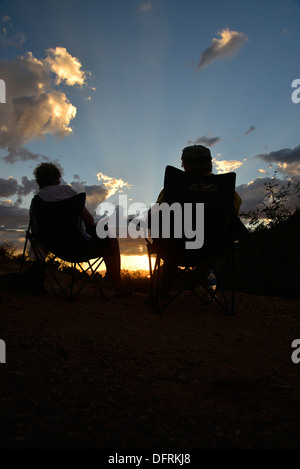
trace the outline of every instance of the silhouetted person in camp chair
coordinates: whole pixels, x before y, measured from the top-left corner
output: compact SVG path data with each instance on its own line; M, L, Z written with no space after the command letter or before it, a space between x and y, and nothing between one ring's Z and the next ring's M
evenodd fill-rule
M192 145L184 148L181 155L182 167L186 173L191 173L194 175L208 176L212 175L212 159L210 150L202 145ZM163 256L164 262L161 281L160 296L168 296L176 275L177 265L176 255L174 255L174 245L167 240L155 239L154 241L154 245L160 246L165 250ZM231 218L231 223L233 223L233 230L235 239L241 239L247 234L247 230L238 217L238 215L242 200L236 191L234 194L234 212ZM164 202L164 188L158 196L157 203L160 204Z
M123 287L120 272L120 257L119 244L117 239L108 237L104 239L100 239L96 234L96 226L93 217L85 206L82 213L82 222L80 230L80 235L76 241L76 254L79 256L86 256L90 259L99 257L103 257L107 271L105 277L114 283L116 291L116 296L126 296L129 292ZM42 163L34 169L34 175L39 188L37 195L46 202L53 202L60 201L71 198L77 194L69 185L60 185L61 172L53 163ZM34 235L38 228L35 224L34 215L32 221L32 232ZM48 250L40 246L45 258ZM32 249L29 256L34 257ZM30 214L32 211L33 202L30 208Z

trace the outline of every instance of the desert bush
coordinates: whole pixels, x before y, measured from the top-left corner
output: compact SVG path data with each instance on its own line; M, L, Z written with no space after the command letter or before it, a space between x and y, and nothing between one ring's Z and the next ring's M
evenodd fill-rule
M12 260L14 257L16 253L16 248L14 247L12 242L8 241L3 241L0 245L0 259L3 260Z
M248 211L242 211L240 214L241 218L247 223L250 231L255 231L272 228L285 221L295 213L298 207L291 208L290 201L291 197L300 198L300 182L293 179L289 180L286 184L280 184L275 180L276 172L275 172L271 182L265 183L265 187L266 189L264 198L261 202L255 209Z
M130 271L123 269L121 272L122 279L123 281L124 287L136 292L142 292L146 293L149 291L150 279L147 272L137 271Z
M61 263L55 255L51 253L49 253L46 259L46 261L52 269L56 270L60 270Z

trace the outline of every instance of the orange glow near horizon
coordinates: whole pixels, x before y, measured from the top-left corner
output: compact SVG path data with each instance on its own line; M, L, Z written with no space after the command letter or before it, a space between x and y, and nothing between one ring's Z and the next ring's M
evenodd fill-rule
M136 271L144 271L149 272L149 264L148 255L121 255L121 270ZM104 264L102 264L99 270L99 272L103 272L106 270L103 268ZM152 268L154 265L154 259L152 259Z
M149 271L149 264L148 255L121 255L121 269L123 270L136 271L142 270Z

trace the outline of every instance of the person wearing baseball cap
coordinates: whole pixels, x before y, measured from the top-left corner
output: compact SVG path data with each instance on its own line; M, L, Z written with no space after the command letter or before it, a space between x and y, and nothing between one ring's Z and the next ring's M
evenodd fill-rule
M203 174L208 174L212 172L212 159L210 150L206 147L201 145L193 145L184 148L182 152L181 160L182 162L182 166L186 172L192 172L194 168L197 172L201 172Z
M181 165L185 172L197 174L202 175L212 175L212 158L211 154L210 149L202 145L193 145L185 147L182 151L181 160ZM242 201L240 197L237 192L235 192L234 201L234 205L235 213L238 214ZM157 203L161 204L164 200L164 190L162 190L158 196Z
M202 145L193 145L185 147L182 151L181 160L181 165L185 172L207 176L212 174L212 158L210 149ZM173 283L177 266L176 262L171 255L165 256L161 282L161 288L160 297L169 297L170 293L170 289ZM241 199L237 192L234 193L234 211L237 219L242 200ZM158 197L157 201L158 205L164 202L164 190L163 188ZM160 240L155 240L156 244L160 242Z

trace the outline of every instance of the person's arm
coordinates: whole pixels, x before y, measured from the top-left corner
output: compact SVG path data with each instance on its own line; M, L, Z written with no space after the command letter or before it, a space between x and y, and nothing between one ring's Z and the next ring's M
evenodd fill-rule
M96 226L96 224L93 217L86 207L84 207L83 210L82 215L82 219L85 223L87 225Z
M238 193L236 192L235 191L234 198L234 210L236 215L240 214L239 213L240 208L242 201L242 200Z
M164 189L162 189L157 199L156 203L160 204L164 202Z

